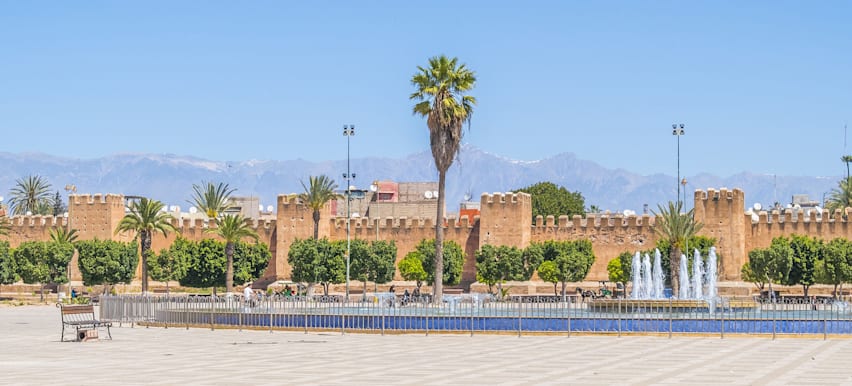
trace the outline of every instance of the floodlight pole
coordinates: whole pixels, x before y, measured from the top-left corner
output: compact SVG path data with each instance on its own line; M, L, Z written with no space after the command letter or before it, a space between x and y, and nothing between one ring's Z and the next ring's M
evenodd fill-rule
M351 244L351 223L350 205L351 197L351 179L355 178L355 176L350 170L350 138L355 135L355 129L354 125L344 125L343 134L347 139L347 171L344 175L346 182L346 229L347 239L346 262L346 274L345 295L348 302L350 291L350 266Z
M685 134L684 127L686 125L682 124L672 124L672 134L677 137L677 178L676 182L677 188L677 201L679 205L681 201L680 192L681 188L680 167L680 147L679 145L680 141L680 137Z

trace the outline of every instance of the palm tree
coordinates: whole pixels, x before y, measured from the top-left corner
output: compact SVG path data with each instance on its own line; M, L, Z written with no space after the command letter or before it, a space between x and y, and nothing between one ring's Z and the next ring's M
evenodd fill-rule
M459 153L463 123L469 123L476 100L473 96L464 94L474 87L476 80L475 74L463 64L459 64L457 58L448 58L444 55L430 58L428 68L418 66L418 71L410 80L416 91L410 95L410 100L418 101L413 108L413 113L421 116L426 117L430 135L430 144L434 162L439 175L438 186L439 190L435 231L436 235L435 240L436 246L433 300L438 304L442 302L443 270L443 223L445 199L445 180L447 171Z
M667 208L658 204L659 213L654 213L655 217L655 223L654 230L661 238L669 241L671 246L670 260L671 272L671 280L673 291L673 295L678 296L679 272L679 259L684 250L686 242L695 235L703 228L703 224L695 221L693 214L694 208L685 213L681 213L683 203L679 201L675 203L669 200Z
M842 210L848 207L852 207L852 178L847 178L838 182L838 187L831 190L828 198L824 204L832 213L836 210Z
M151 240L154 232L160 231L165 237L170 232L177 232L171 221L173 216L163 211L164 204L157 200L152 200L144 197L136 201L131 201L127 207L129 211L120 221L115 231L116 234L123 231L131 232L135 232L140 241L142 261L142 290L143 294L147 293L148 287L147 259L148 253L151 247Z
M16 180L15 186L11 191L11 197L9 204L13 215L23 215L29 212L36 214L47 214L51 210L53 205L50 190L51 184L43 177L36 175L31 175L21 179Z
M231 194L237 190L229 187L229 185L220 182L217 186L210 182L200 184L202 185L193 184L193 200L188 202L195 205L197 208L206 214L208 218L213 219L218 218L222 213L230 207L230 202Z
M68 243L72 244L76 241L78 237L76 229L70 229L63 227L50 228L50 238L52 242L61 243Z
M847 179L850 178L850 163L852 163L852 155L845 155L841 157L841 161L845 163L846 164L847 172Z
M208 228L205 232L215 234L223 238L226 241L225 252L227 260L226 277L226 293L233 293L233 282L234 272L233 259L235 248L235 243L246 237L253 238L256 242L258 239L258 235L250 226L242 215L238 214L234 215L228 214L216 219L217 228L213 229Z
M309 184L307 187L302 180L300 182L304 190L298 197L304 204L312 210L312 214L314 225L314 239L318 239L318 230L321 210L329 201L334 200L341 196L334 191L337 189L337 184L326 175L322 175L315 177L313 176L309 177Z

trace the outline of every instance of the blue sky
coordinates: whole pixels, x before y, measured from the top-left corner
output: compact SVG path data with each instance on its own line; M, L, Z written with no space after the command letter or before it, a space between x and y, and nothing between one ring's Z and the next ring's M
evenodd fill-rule
M478 74L478 86L471 92L480 100L464 142L489 152L520 160L536 160L568 151L611 168L621 168L644 174L676 172L676 139L671 134L671 122L685 123L686 135L681 138L681 171L685 176L705 172L724 176L743 171L784 175L839 175L846 171L839 159L844 152L844 122L852 122L852 7L849 2L753 1L460 2L456 1L405 2L163 1L130 2L120 1L0 1L0 152L38 152L85 158L128 152L185 154L216 160L277 159L345 159L346 141L341 133L343 124L355 124L358 132L352 140L352 157L398 157L429 149L425 120L411 115L410 76L434 54L457 56Z

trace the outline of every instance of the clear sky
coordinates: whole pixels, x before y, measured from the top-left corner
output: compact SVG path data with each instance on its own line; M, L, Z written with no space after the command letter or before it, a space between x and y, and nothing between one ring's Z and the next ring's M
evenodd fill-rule
M141 1L0 1L0 152L45 152L62 156L90 158L116 153L172 153L218 160L277 159L338 160L347 157L342 125L355 123L357 132L351 143L352 157L399 157L429 149L425 120L411 115L411 75L433 55L457 56L478 74L478 86L471 92L480 100L464 142L489 152L520 160L536 160L567 151L606 166L646 174L676 172L676 139L671 133L671 123L685 123L687 132L680 142L682 174L710 173L725 176L741 171L785 175L840 175L846 170L839 157L852 149L844 150L844 122L852 123L852 3L845 1L528 1L418 1Z

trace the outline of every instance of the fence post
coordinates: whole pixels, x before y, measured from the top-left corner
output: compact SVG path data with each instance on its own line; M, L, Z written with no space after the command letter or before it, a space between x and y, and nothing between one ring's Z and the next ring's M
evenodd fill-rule
M722 307L720 314L720 321L721 319L720 328L721 333L720 335L720 339L724 339L725 325L724 306L724 302L720 301L721 309Z
M273 314L271 306L272 306L272 298L275 294L272 295L267 297L267 312L269 312L269 332L272 333L273 331Z
M384 336L385 328L385 316L383 310L382 304L379 304L379 309L381 317L381 335Z
M669 297L669 332L668 336L670 340L672 336L673 324L673 310L672 297Z
M214 329L214 312L213 295L211 294L209 298L210 306L210 323L211 331L215 330Z
M522 332L522 326L521 315L523 310L523 306L524 304L520 299L517 307L518 313L518 336L520 339Z
M776 308L776 304L774 299L773 298L773 303L772 322L772 339L775 340L776 338L776 313L775 315Z
M618 325L617 323L618 329L618 337L621 337L621 331L622 333L621 326L621 298L618 298Z
M823 314L823 340L827 340L827 316L825 312ZM824 311L825 311L824 307L823 310Z
M304 333L307 334L308 332L308 312L307 308L308 300L307 294L304 299Z
M431 306L431 300L428 305L427 303L424 308L426 311L426 321L425 319L426 324L425 326L426 336L430 335L429 334L429 320L431 312L432 307Z
M570 314L571 308L571 299L569 296L566 300L567 318L567 337L570 338L571 334L571 312Z
M348 295L343 301L341 304L344 305L340 307L341 323L341 335L345 335L345 325L346 315L344 309L347 308L348 304Z
M472 337L474 334L474 326L473 328L474 320L474 310L475 300L472 300L471 308L470 325L470 336Z

